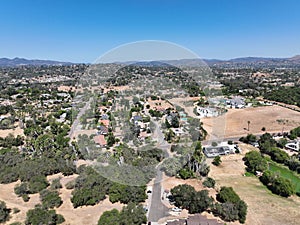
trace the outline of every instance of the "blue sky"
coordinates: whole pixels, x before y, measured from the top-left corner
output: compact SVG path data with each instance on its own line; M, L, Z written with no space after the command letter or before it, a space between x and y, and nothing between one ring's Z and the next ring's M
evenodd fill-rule
M143 40L161 40L173 42L195 51L201 58L215 58L226 59L245 56L256 56L289 57L300 53L300 1L296 0L164 0L97 0L91 1L49 0L0 0L0 57L17 57L49 59L78 62L91 62L109 50L125 43Z

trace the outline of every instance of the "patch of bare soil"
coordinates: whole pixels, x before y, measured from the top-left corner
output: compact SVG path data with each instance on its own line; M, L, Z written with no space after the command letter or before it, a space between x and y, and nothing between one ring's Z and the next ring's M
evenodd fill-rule
M10 133L14 135L16 137L18 135L24 136L22 135L24 135L23 130L24 129L22 129L18 126L14 129L3 129L5 130L0 129L0 137L4 138L8 136Z
M202 190L203 188L203 186L201 180L197 179L189 179L185 180L174 177L168 177L164 175L164 178L162 182L162 186L164 190L168 190L169 191L174 187L178 185L185 184L186 184L190 185L194 187L196 191Z
M28 210L34 208L35 205L40 203L39 196L39 194L34 194L30 195L30 199L28 202L24 202L22 198L17 196L14 192L14 188L17 184L22 183L19 181L8 184L0 184L0 200L4 201L6 203L7 207L11 209L16 208L20 210L21 211L15 214L11 213L11 217L9 221L4 224L10 224L14 222L24 222L26 218L26 214Z

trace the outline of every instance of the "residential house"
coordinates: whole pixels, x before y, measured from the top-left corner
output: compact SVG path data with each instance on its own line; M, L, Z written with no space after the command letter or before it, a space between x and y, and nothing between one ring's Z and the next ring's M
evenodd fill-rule
M108 120L101 120L99 121L101 125L102 124L104 126L109 127L110 121Z
M103 135L98 135L94 137L94 142L101 147L105 147L107 144L106 139L105 141L105 136Z
M300 141L298 140L296 141L294 141L286 144L285 147L286 149L299 152L300 148Z
M109 115L108 115L104 113L104 115L103 113L100 117L101 120L109 120Z
M185 133L182 128L171 128L171 129L174 133L176 136L180 136L185 134Z
M98 131L97 133L104 135L107 135L108 133L108 128L105 126L101 125L97 127Z
M221 225L225 223L220 223L218 220L214 219L209 219L204 216L200 214L194 214L196 215L191 215L186 219L180 219L169 221L168 220L167 225Z
M240 97L234 97L234 98L226 100L226 106L229 107L238 109L245 108L245 104L246 105L244 101L244 98Z
M197 105L196 111L200 118L209 117L214 117L218 116L218 112L217 109L205 107L206 108L198 106Z

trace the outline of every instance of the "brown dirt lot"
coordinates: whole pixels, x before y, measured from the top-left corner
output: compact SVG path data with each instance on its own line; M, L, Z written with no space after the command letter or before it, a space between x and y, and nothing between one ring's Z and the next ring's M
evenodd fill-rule
M267 132L274 133L279 133L283 130L287 132L296 127L300 126L300 113L280 106L274 105L275 106L257 107L253 108L237 109L229 109L227 113L221 117L215 118L208 118L200 119L203 123L205 129L210 133L212 132L212 129L217 130L217 124L223 126L219 122L223 120L223 124L225 128L225 137L233 137L244 136L250 133L256 134L260 134L264 133L261 128L265 127ZM248 126L248 121L250 121L249 131L247 130ZM216 119L218 122L216 123Z
M98 204L94 206L87 206L81 207L74 209L70 200L72 191L65 188L66 183L75 179L79 175L64 176L61 174L55 174L57 175L48 176L48 180L50 181L56 178L61 177L61 183L63 187L59 190L60 196L63 200L63 204L58 208L57 207L56 212L64 216L65 222L61 225L81 225L85 224L90 225L96 225L99 219L103 212L117 208L115 209L121 210L124 204L116 203L112 204L108 198ZM14 189L15 185L20 183L20 181L8 184L0 184L0 200L5 201L8 208L16 208L20 209L20 212L16 214L11 213L12 217L6 224L10 224L14 222L20 222L24 223L26 216L26 212L30 209L34 208L35 205L40 203L39 194L30 195L30 200L26 203L21 199L23 198L15 196Z
M217 182L217 188L224 186L232 186L239 195L248 205L248 213L246 223L246 225L294 225L299 224L300 218L300 198L295 196L288 198L284 198L273 194L255 177L249 177L243 176L245 169L242 159L245 153L256 148L243 144L240 145L244 153L237 155L230 155L222 157L222 164L218 167L211 165L211 170L209 176L213 177Z

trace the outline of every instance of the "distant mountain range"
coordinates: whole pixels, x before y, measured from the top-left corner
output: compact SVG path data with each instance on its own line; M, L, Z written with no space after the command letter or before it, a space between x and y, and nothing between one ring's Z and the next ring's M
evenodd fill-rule
M296 56L289 58L274 58L254 57L248 57L236 58L228 60L208 59L203 60L209 65L211 65L216 64L214 65L223 64L291 64L300 65L300 55L296 55Z
M276 64L280 65L285 64L300 65L300 54L290 58L275 58L253 57L249 57L237 58L228 60L210 59L203 59L205 60L197 59L193 59L171 60L166 60L159 62L153 61L155 62L125 62L125 64L134 64L144 65L156 64L154 65L161 64L170 64L174 66L185 65L193 66L194 65L205 62L209 65L220 65L224 64L228 65L233 64L231 65L240 64L272 64L272 65ZM40 60L36 59L32 60L21 58L7 59L9 58L0 58L0 67L9 67L26 66L30 65L34 66L49 65L49 66L54 65L71 65L76 63L67 62L63 62L50 60Z
M6 58L0 58L0 67L7 67L26 66L30 65L34 66L51 65L70 65L75 63L66 62L62 62L50 60L41 60L35 59L31 60L17 57L12 59Z

